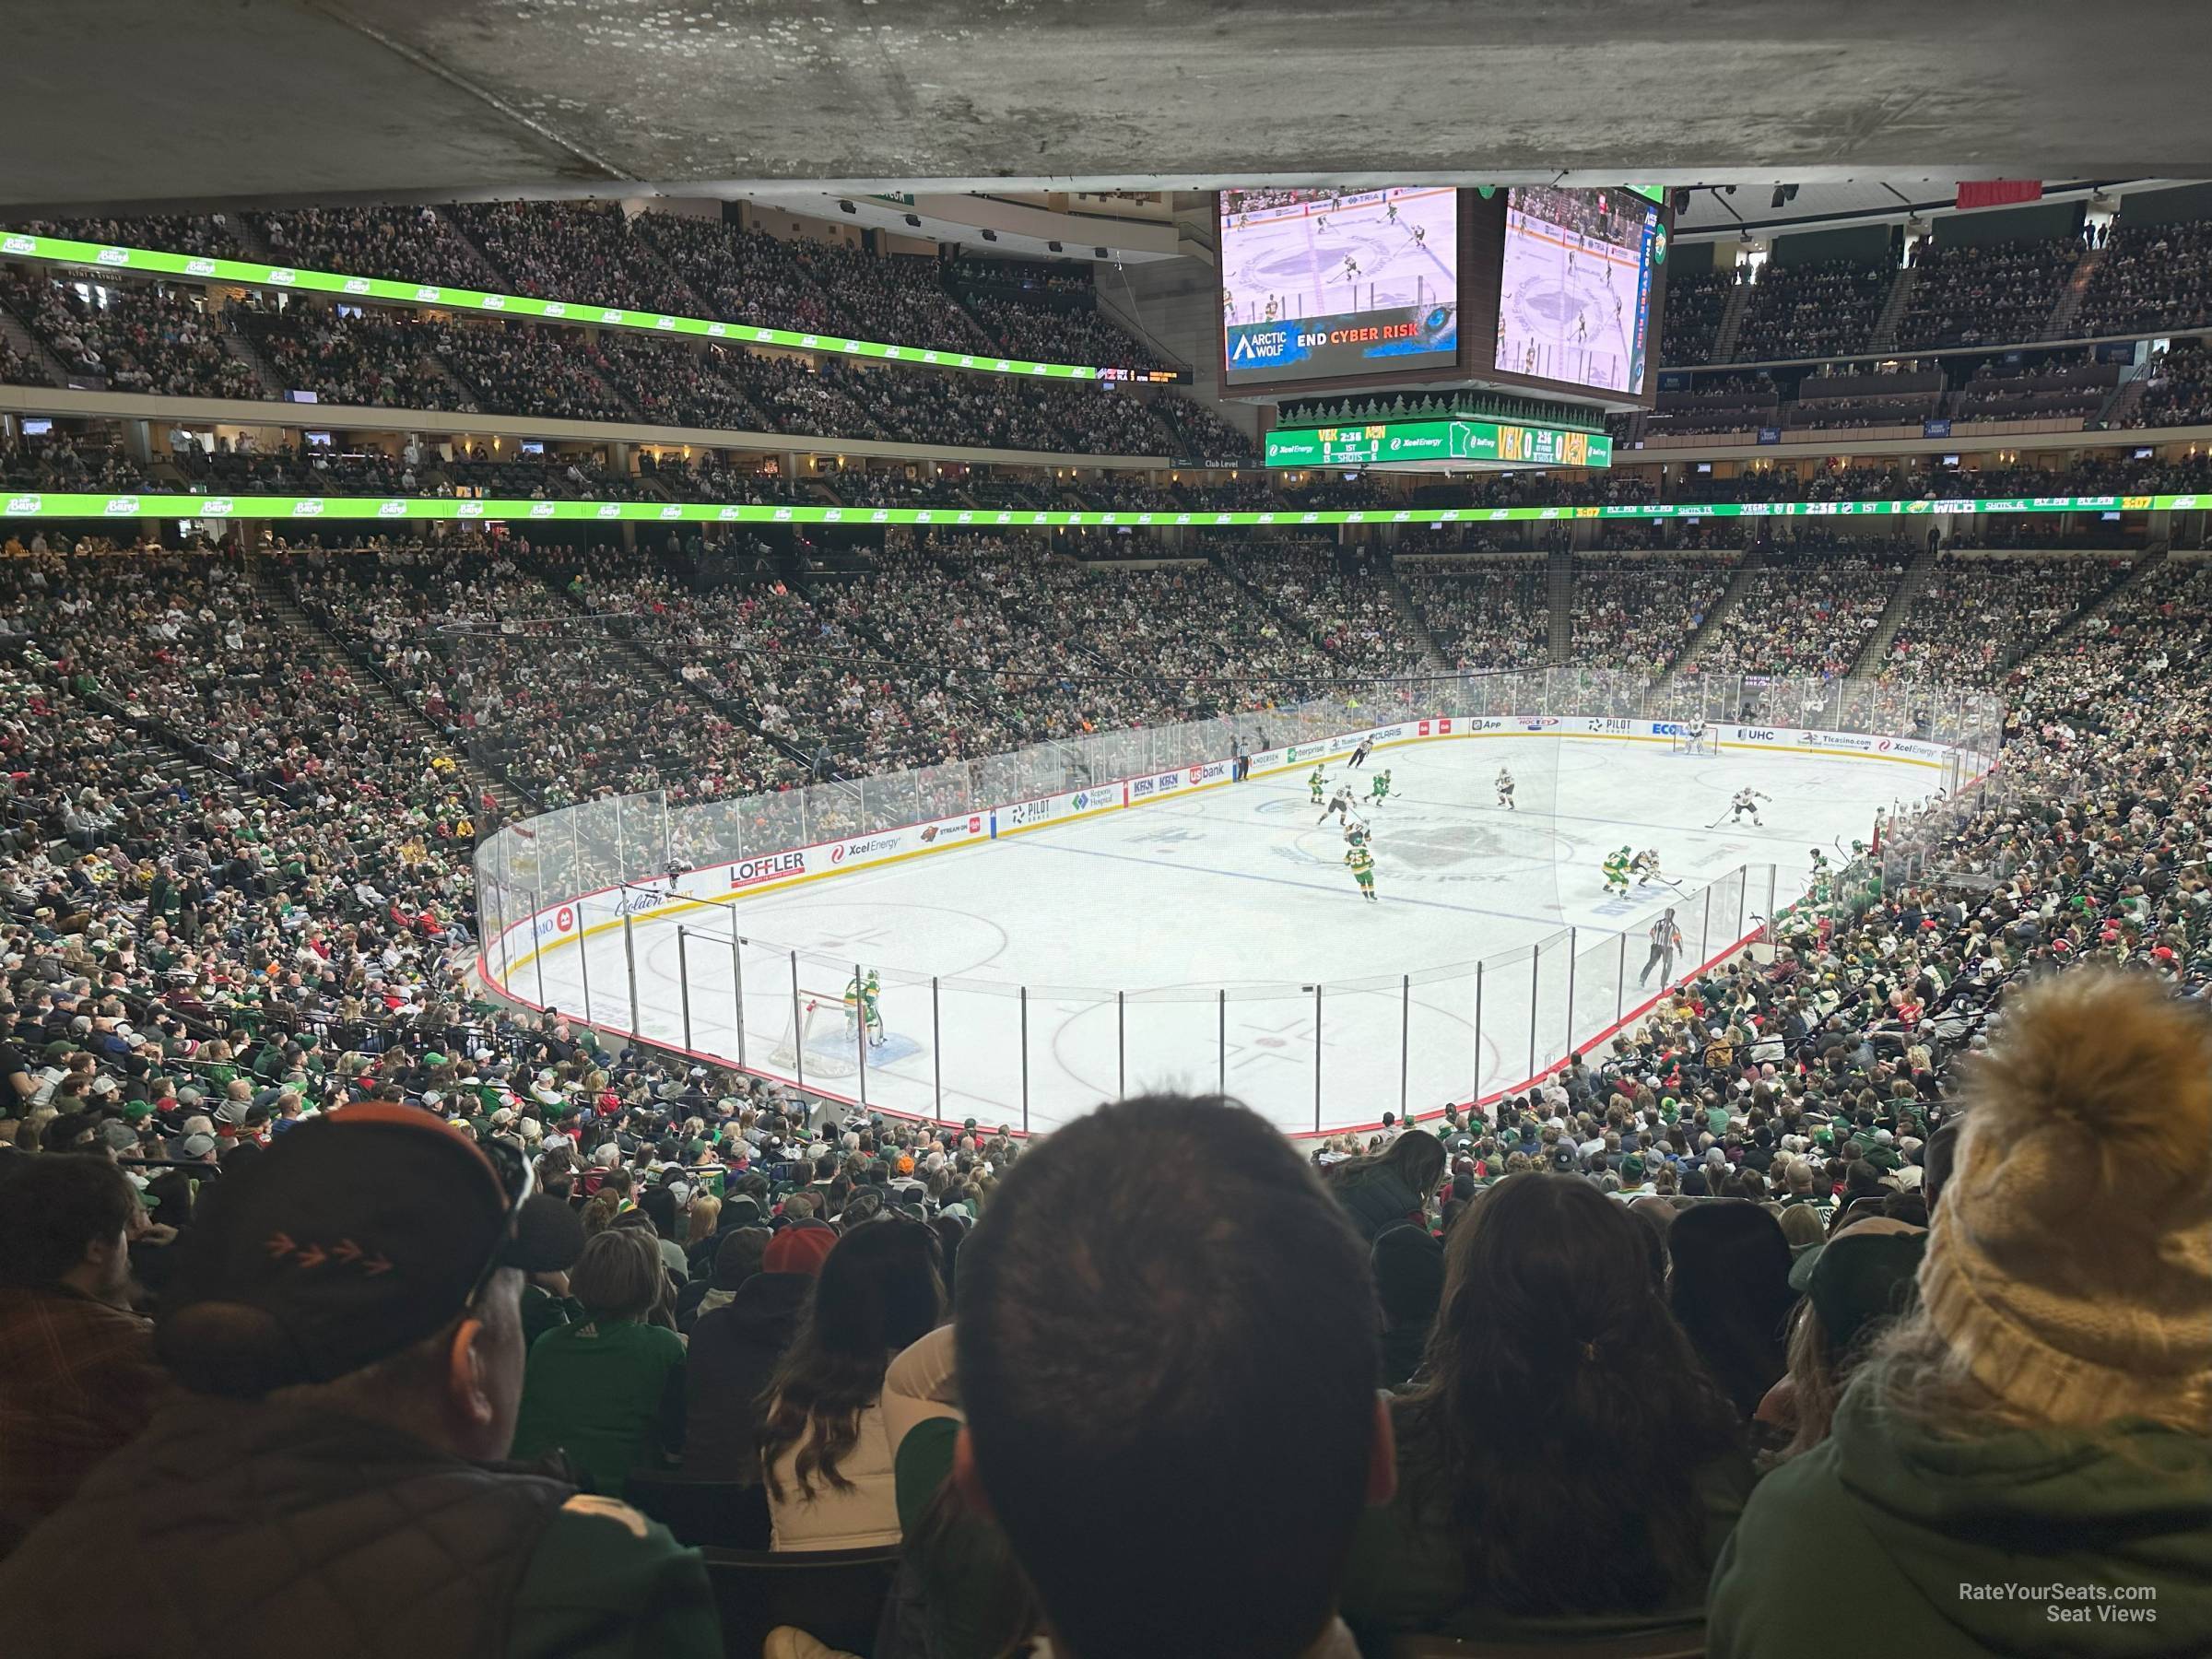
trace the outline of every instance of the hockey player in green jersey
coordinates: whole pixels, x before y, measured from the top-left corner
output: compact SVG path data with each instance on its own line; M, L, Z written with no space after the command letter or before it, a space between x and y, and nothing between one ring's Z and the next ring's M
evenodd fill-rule
M1351 871L1365 899L1371 902L1379 901L1374 889L1372 855L1365 843L1365 836L1355 836L1344 858L1345 864Z
M1391 789L1391 771L1385 768L1372 778L1371 785L1371 804L1382 802L1388 795Z
M1324 804L1324 800L1325 778L1324 769L1317 765L1309 777L1312 804Z
M870 1046L882 1046L885 1037L878 1002L880 986L877 972L870 969L864 979L857 976L849 981L843 996L848 1036L852 1035L856 1022L866 1030Z
M1618 893L1624 896L1629 893L1632 850L1625 845L1617 853L1606 856L1602 866L1607 894Z

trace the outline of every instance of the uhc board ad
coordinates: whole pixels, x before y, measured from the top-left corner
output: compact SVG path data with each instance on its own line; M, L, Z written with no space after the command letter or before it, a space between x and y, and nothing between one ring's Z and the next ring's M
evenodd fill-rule
M1223 375L1229 386L1453 365L1459 350L1458 203L1451 188L1391 188L1353 192L1327 189L1250 189L1224 191L1218 198L1223 325Z

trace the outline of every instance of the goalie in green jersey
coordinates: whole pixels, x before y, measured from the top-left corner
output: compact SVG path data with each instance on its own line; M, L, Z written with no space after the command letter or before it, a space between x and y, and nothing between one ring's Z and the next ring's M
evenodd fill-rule
M865 1029L870 1046L881 1047L885 1041L885 1031L878 1004L880 987L877 972L869 969L864 978L857 975L849 982L843 996L847 1037L853 1036L857 1029Z

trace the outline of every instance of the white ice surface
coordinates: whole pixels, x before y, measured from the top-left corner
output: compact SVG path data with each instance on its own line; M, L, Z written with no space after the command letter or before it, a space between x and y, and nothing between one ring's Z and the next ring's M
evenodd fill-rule
M1637 309L1638 261L1625 253L1606 254L1594 248L1576 250L1571 274L1566 247L1536 236L1509 233L1504 247L1496 368L1616 390L1625 390ZM1577 315L1585 320L1584 338L1574 336ZM1536 353L1533 367L1527 355L1532 346Z
M1279 318L1299 319L1426 302L1455 298L1456 204L1451 193L1439 191L1400 198L1394 223L1385 203L1372 203L1320 215L1264 219L1242 230L1228 228L1225 283L1235 299L1237 322L1260 322L1268 296L1277 298ZM1357 278L1347 276L1345 262L1349 255L1359 266ZM1414 226L1421 226L1424 241L1415 241Z
M1672 754L1653 744L1512 735L1382 749L1359 772L1330 765L1365 796L1374 771L1393 771L1393 797L1371 811L1380 903L1365 903L1344 865L1341 833L1310 804L1303 770L752 897L730 908L638 918L633 935L643 1034L673 1044L683 1038L679 950L690 982L691 1048L734 1059L738 1053L731 927L742 932L747 1063L789 1077L794 949L801 994L822 1002L806 1049L810 1084L844 1096L862 1092L838 1001L856 962L881 971L886 1046L870 1056L866 1099L889 1109L1019 1125L1026 1085L1030 1128L1064 1123L1125 1088L1223 1086L1292 1131L1314 1128L1318 982L1321 1119L1329 1126L1371 1123L1402 1101L1422 1111L1508 1086L1594 1036L1658 989L1636 987L1651 922L1676 893L1654 886L1608 900L1597 867L1608 851L1655 846L1683 892L1684 970L1737 939L1774 902L1801 892L1810 850L1868 836L1877 808L1934 787L1933 773L1865 759L1727 750L1716 757ZM619 929L589 938L590 1018L628 1027L628 968ZM566 948L543 959L545 1001L585 1012L584 962ZM1745 784L1765 791L1764 828L1712 826ZM1492 781L1502 763L1515 773L1520 811L1497 809ZM514 989L532 994L535 969L524 969Z

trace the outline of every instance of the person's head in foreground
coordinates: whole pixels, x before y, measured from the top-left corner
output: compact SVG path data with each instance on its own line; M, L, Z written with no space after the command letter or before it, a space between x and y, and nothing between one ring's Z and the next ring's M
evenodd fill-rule
M1836 1406L1829 1437L1761 1483L1714 1574L1712 1610L1713 1648L1738 1655L1973 1652L2171 1654L2212 1653L2212 1020L2148 977L2084 967L2027 990L1964 1086L1962 1128L1917 1272L1919 1298L1859 1365ZM1807 1559L1854 1588L1852 1618L1808 1628L1798 1586ZM1974 1594L1981 1585L2105 1586L2108 1602L2156 1614L2116 1620L2049 1597L2019 1600Z
M963 1249L957 1314L958 1367L967 1420L956 1468L974 1499L996 1513L1064 1655L1206 1654L1211 1659L1290 1659L1336 1640L1335 1590L1362 1506L1388 1499L1394 1476L1388 1428L1376 1391L1378 1316L1366 1251L1340 1209L1277 1128L1227 1099L1150 1096L1104 1106L1024 1152Z
M698 1559L620 1506L578 1496L567 1482L487 1466L508 1453L524 1371L519 1296L524 1272L559 1270L575 1259L581 1234L565 1206L531 1200L524 1161L477 1147L427 1113L401 1105L349 1106L300 1126L214 1190L182 1247L155 1328L156 1352L187 1393L112 1458L0 1568L0 1600L19 1613L10 1635L47 1659L142 1649L177 1656L288 1651L288 1642L393 1653L518 1652L570 1619L594 1619L688 1655L719 1650ZM254 1564L250 1595L227 1573L164 1573L113 1596L113 1560L189 1558Z
M1364 1526L1345 1594L1347 1618L1360 1630L1478 1630L1486 1620L1685 1611L1696 1608L1725 1522L1752 1478L1733 1412L1668 1309L1654 1235L1630 1209L1578 1177L1530 1172L1509 1177L1478 1198L1447 1240L1443 1297L1420 1374L1394 1408L1403 1484L1398 1500Z

